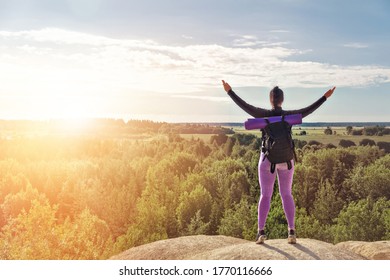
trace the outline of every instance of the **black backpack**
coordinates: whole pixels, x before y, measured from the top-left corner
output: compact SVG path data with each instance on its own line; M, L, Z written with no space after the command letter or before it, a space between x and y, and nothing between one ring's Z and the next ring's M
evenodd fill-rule
M291 133L291 125L284 120L284 116L282 116L282 120L278 122L270 123L268 119L265 119L267 123L266 127L262 129L262 151L265 155L263 159L267 158L271 163L271 173L274 173L276 164L286 162L289 170L292 168L291 160L295 159L296 162L296 156L294 146L294 144Z

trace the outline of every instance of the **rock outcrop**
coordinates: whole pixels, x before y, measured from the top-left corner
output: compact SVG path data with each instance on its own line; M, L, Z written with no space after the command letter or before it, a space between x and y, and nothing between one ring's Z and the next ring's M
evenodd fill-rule
M348 250L355 253L360 255L368 259L375 260L390 260L390 241L362 242L364 241L346 241L348 242L343 242L336 244L336 247L344 250Z
M296 245L288 244L286 239L281 239L267 240L263 245L256 245L254 242L226 236L212 236L198 235L196 236L188 236L158 241L148 244L132 248L113 257L110 259L135 260L178 260L182 259L187 260L193 259L210 260L290 260L355 260L377 258L385 258L389 259L389 242L387 242L383 248L381 242L374 246L380 247L372 247L372 252L378 249L379 254L367 253L363 248L368 244L364 244L359 247L354 247L352 243L345 242L337 245L311 239L298 239Z

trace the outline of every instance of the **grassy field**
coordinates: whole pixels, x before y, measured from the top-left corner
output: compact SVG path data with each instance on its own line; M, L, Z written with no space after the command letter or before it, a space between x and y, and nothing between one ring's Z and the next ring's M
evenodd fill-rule
M309 142L309 141L314 140L318 141L324 144L330 143L337 146L341 139L350 140L354 142L358 145L362 139L371 139L377 142L383 141L384 142L390 142L390 135L381 136L351 135L347 135L345 127L331 127L335 134L336 135L325 135L324 130L326 128L320 127L322 128L301 128L293 129L293 136L295 139L302 140ZM298 135L302 130L306 131L307 135Z
M312 140L315 140L324 144L326 144L330 143L337 146L339 143L341 139L352 140L357 146L362 139L371 139L375 141L376 142L390 142L390 135L382 136L361 136L339 135L329 135L321 134L323 135L315 134L309 134L304 136L296 135L293 136L294 139L303 140L308 142Z
M324 127L307 127L303 128L293 128L293 139L303 140L308 142L314 140L326 144L330 143L337 146L342 139L351 140L357 145L359 145L359 142L363 139L371 139L377 142L390 142L390 135L380 136L368 136L364 135L358 136L347 135L345 127L331 127L331 129L337 133L334 135L324 135ZM210 142L210 137L214 134L181 134L180 136L186 139L192 139L190 138L201 139L206 142ZM260 137L262 133L258 130L247 130L243 127L228 127L234 129L235 133L239 133L254 134ZM306 135L299 135L301 131L306 131Z
M180 134L180 138L181 137L188 140L193 138L196 139L200 139L207 143L209 142L212 135L216 135L214 134Z

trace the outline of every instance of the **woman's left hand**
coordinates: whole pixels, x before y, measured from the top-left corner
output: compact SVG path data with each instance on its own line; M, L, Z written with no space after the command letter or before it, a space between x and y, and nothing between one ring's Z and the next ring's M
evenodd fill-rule
M333 93L336 88L337 87L333 87L333 88L327 91L324 95L326 98L329 98Z
M223 80L222 79L223 86L225 91L228 92L232 89L230 85Z

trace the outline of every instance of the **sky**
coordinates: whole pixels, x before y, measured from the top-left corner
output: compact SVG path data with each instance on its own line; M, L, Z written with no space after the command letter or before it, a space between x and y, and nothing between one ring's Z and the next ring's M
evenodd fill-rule
M103 117L178 122L242 122L249 118L225 93L221 84L222 78L229 83L235 92L247 102L257 107L270 108L269 90L277 84L285 93L284 109L297 109L305 107L318 99L331 87L337 87L333 96L304 121L311 122L390 121L390 55L390 0L361 1L310 0L168 0L164 1L138 0L56 0L0 0L0 119L38 119Z

